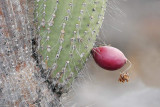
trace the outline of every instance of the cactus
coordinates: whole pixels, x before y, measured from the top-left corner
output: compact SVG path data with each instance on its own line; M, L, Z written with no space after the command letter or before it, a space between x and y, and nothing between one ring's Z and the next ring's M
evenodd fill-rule
M48 88L48 84L44 82L44 79L42 78L38 68L35 61L32 57L32 41L31 43L33 36L32 27L32 23L30 23L28 7L28 0L0 0L0 107L52 107L56 107L58 103L58 98L55 96L50 88Z
M104 12L106 5L106 1L104 0L37 0L36 4L35 15L36 22L38 32L37 33L39 36L39 41L38 54L41 55L40 61L42 66L44 67L42 68L52 72L51 73L51 78L54 78L59 83L69 84L77 75L84 65L90 53L90 51L93 47L99 32L100 27L101 27L104 16Z
M77 75L84 65L90 53L90 51L94 44L100 28L102 24L106 2L102 0L91 0L87 1L83 0L36 0L35 5L33 0L0 0L0 106L19 107L23 106L54 107L59 107L60 103L61 103L58 94L59 92L55 85L57 85L71 86L69 85ZM32 8L35 8L34 16L28 13L33 10ZM30 7L29 4L33 4ZM48 79L44 78L44 73L46 78Z

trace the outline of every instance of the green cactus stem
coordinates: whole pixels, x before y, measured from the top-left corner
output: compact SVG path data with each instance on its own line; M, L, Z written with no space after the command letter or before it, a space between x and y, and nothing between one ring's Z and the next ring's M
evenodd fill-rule
M38 34L40 39L39 41L39 45L38 52L41 56L41 65L42 63L44 69L51 69L51 74L52 78L56 78L57 81L62 83L68 81L72 82L73 78L77 76L78 72L81 70L85 63L90 53L90 51L93 47L96 40L96 36L98 36L100 27L102 26L102 24L104 16L104 12L106 7L106 0L36 0L35 18L38 22L37 26Z

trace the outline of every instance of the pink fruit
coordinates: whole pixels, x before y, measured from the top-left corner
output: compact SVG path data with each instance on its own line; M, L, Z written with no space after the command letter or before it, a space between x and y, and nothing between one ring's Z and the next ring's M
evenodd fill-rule
M101 67L107 70L115 70L119 69L124 66L124 65L127 61L127 59L124 55L119 49L109 46L102 46L94 48L93 48L91 52L94 59L97 64Z

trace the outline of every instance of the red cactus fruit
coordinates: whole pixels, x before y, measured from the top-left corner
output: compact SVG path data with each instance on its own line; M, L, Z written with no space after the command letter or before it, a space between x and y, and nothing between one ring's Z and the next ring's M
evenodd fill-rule
M109 70L113 70L111 71L119 69L124 66L127 61L127 59L122 52L118 49L111 46L102 46L94 48L91 50L91 53L95 61L98 65L104 69Z

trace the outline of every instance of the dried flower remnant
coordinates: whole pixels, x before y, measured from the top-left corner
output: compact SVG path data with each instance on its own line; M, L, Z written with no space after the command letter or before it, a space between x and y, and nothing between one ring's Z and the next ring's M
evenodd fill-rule
M124 83L124 82L128 82L129 80L129 74L127 73L120 73L120 76L118 81Z

